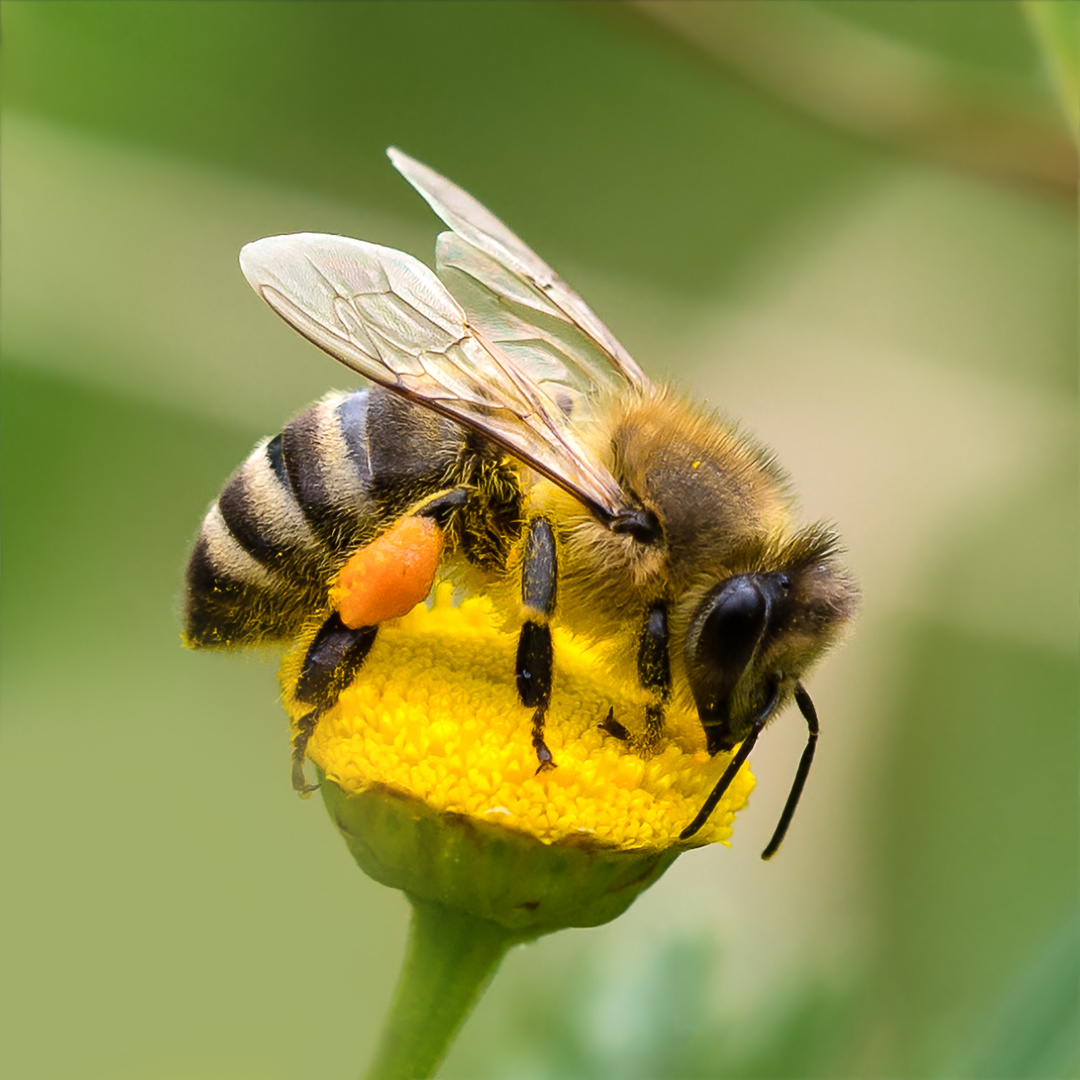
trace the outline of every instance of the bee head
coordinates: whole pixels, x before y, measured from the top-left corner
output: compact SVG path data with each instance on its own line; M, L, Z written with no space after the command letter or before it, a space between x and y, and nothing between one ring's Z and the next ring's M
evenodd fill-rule
M726 576L705 594L690 622L684 647L687 673L711 754L731 749L745 738L756 719L765 720L793 693L801 677L831 645L854 612L857 596L853 583L835 563L835 542L829 532L816 528L799 534L781 550L768 552L753 562L772 564Z

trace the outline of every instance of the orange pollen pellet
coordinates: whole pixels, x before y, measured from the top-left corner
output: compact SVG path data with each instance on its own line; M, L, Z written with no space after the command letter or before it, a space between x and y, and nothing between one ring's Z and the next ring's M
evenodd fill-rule
M354 554L342 569L329 595L343 623L350 628L375 625L406 614L429 595L442 554L443 532L432 519L412 516L401 519L387 532Z

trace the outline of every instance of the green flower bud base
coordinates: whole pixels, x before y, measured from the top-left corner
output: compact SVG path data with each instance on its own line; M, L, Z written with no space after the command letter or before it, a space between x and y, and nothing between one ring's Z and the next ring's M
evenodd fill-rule
M358 864L371 878L405 892L413 906L413 919L405 965L379 1049L367 1080L401 1080L431 1076L509 947L564 928L600 925L622 914L643 890L658 879L683 849L672 847L626 851L598 846L585 835L576 843L546 844L531 836L480 820L438 812L411 796L378 785L351 796L322 776L321 790L327 807Z

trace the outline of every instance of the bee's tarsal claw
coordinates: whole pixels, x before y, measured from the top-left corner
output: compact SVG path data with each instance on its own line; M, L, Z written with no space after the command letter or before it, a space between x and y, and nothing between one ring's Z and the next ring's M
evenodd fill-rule
M599 722L598 727L607 734L624 742L629 742L631 738L630 733L625 727L614 718L613 707L609 709L607 717L603 720Z

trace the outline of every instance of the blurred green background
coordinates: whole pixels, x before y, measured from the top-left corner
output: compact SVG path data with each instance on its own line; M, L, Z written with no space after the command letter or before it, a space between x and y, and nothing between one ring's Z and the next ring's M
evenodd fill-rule
M866 593L857 633L811 680L824 735L807 794L781 857L760 863L805 736L793 715L773 727L753 756L760 784L731 845L691 853L614 925L558 935L512 954L445 1065L445 1077L1057 1077L1077 1074L1077 279L1073 151L1033 34L1014 3L849 2L810 4L4 2L3 7L3 589L2 986L0 1059L11 1078L281 1078L355 1075L370 1051L397 974L408 919L404 900L358 874L317 802L300 803L289 789L287 735L272 663L183 652L177 629L182 566L204 509L254 442L348 374L273 318L240 277L235 256L246 240L283 231L338 231L430 256L438 224L382 156L392 142L454 178L505 219L571 280L652 374L677 380L744 421L791 470L807 517L835 519Z

